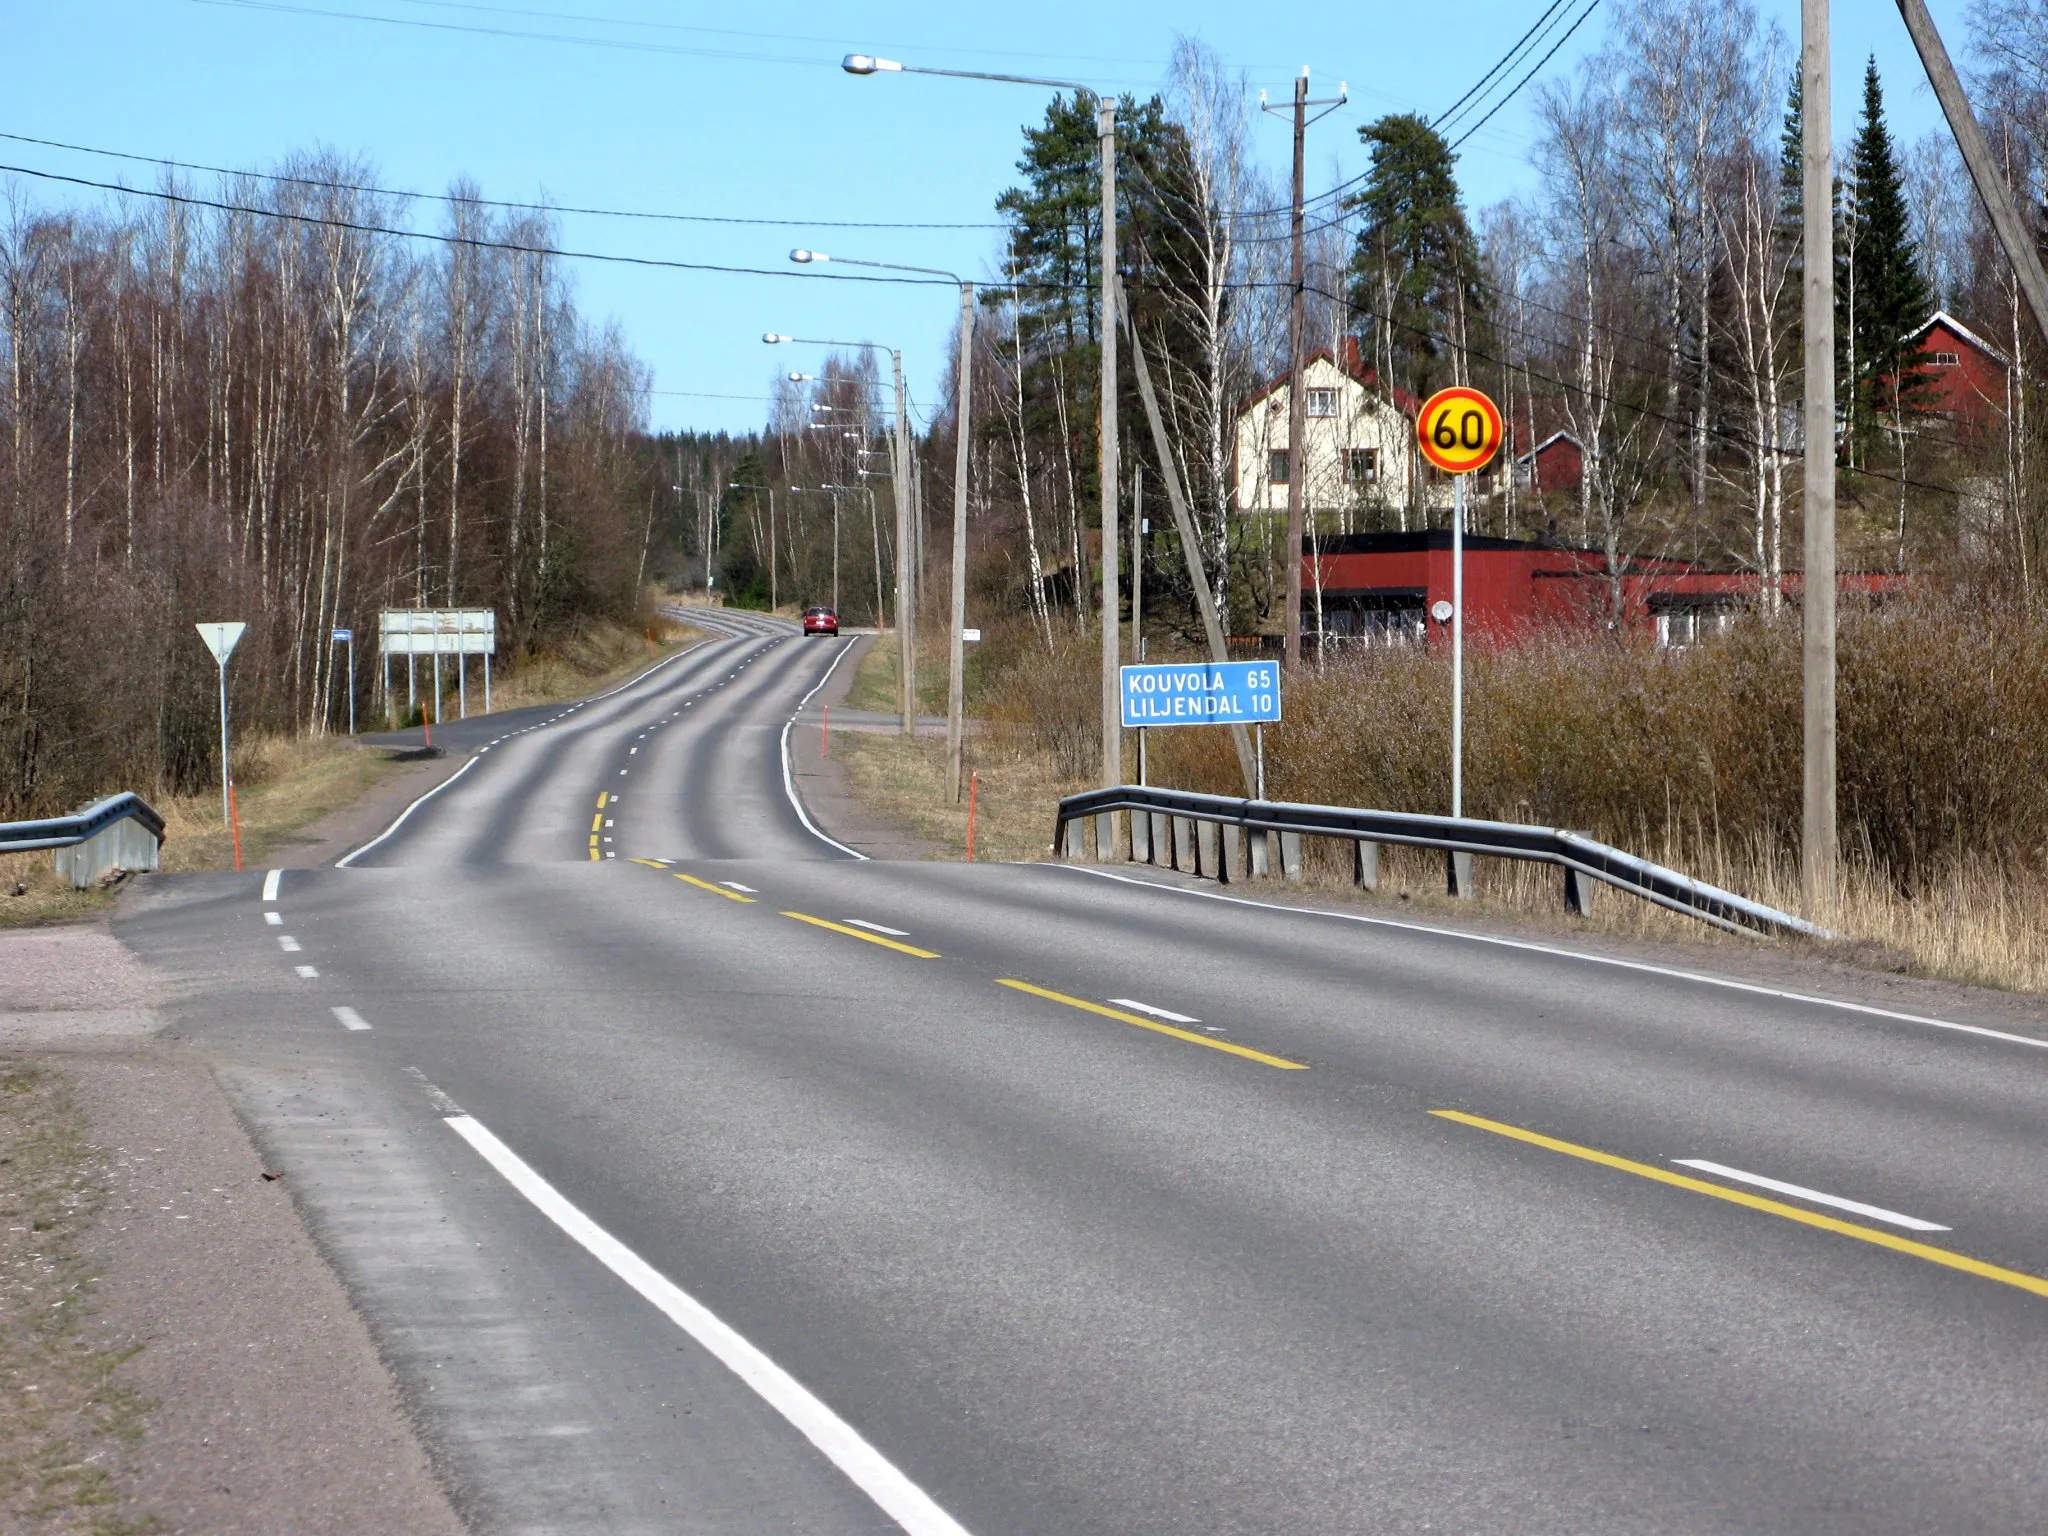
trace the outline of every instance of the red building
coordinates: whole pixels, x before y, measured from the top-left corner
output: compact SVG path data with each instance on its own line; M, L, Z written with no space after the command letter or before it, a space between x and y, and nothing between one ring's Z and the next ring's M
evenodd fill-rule
M1946 312L1939 312L1906 339L1920 348L1921 362L1917 371L1924 382L1916 397L1908 400L1908 408L1952 423L1958 442L1982 442L2002 430L2008 401L2009 358Z
M1656 557L1632 557L1619 574L1619 620L1614 619L1616 590L1603 552L1468 535L1465 546L1466 636L1475 643L1507 643L1548 630L1596 631L1614 628L1680 646L1724 628L1760 597L1761 581L1755 574L1716 572L1685 561ZM1323 538L1316 553L1303 548L1303 631L1315 632L1319 607L1323 635L1341 644L1416 644L1448 639L1448 625L1436 619L1437 603L1450 604L1453 583L1450 531L1436 529L1406 533L1369 533ZM1879 595L1904 580L1893 575L1842 575L1841 592ZM1786 578L1785 595L1795 602L1803 580L1797 575Z

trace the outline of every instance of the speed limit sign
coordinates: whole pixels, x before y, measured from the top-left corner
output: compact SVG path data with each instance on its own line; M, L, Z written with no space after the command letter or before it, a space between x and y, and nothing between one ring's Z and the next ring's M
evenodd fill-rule
M1500 410L1482 391L1458 385L1438 391L1424 403L1417 417L1418 446L1431 464L1448 475L1461 476L1480 470L1494 458L1503 441L1504 427Z

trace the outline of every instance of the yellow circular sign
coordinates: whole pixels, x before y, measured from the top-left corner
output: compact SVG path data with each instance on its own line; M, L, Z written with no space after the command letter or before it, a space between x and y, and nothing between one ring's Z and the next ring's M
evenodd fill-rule
M1501 412L1483 392L1459 385L1438 391L1425 402L1417 416L1417 435L1422 454L1436 467L1448 475L1470 474L1484 467L1498 452L1505 434Z

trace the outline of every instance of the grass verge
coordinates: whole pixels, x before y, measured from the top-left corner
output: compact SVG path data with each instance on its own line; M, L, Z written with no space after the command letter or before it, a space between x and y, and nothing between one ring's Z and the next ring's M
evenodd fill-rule
M132 1536L157 1528L154 1521L121 1517L119 1480L141 1431L142 1404L116 1381L114 1373L128 1352L97 1347L84 1332L94 1278L79 1252L106 1195L83 1115L61 1073L18 1058L0 1058L0 1527L10 1531Z
M947 797L945 742L941 739L835 730L831 752L841 766L848 791L875 817L904 827L943 850L934 857L964 859L969 808L965 798L956 806ZM980 776L974 795L976 860L984 861L1041 860L1051 857L1053 811L1059 798L1079 787L1061 780L1044 760L993 751L978 739L969 743L963 770Z

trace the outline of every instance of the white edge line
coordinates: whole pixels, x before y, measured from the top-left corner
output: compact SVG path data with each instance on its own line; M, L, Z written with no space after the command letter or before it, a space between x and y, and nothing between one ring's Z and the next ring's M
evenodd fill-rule
M358 1011L348 1006L334 1006L331 1011L337 1020L347 1029L354 1031L368 1031L373 1027L364 1020Z
M317 979L319 975L317 968L309 964L301 964L294 967L295 972L301 979Z
M261 899L264 903L274 903L278 898L282 870L273 868L267 872L262 886Z
M1194 1024L1202 1022L1195 1018L1126 998L1110 998L1109 1002L1114 1005L1131 1009L1162 1020L1178 1024Z
M812 1443L909 1536L968 1536L964 1528L848 1424L755 1346L588 1217L473 1117L455 1114L444 1121L541 1212L735 1374Z
M781 753L785 794L805 828L822 841L857 860L867 861L869 857L831 838L813 823L794 788L789 751L789 734L798 716L813 696L825 686L839 665L857 644L857 637L846 644L815 686L805 694L784 726L781 735Z
M893 937L906 938L910 936L908 932L850 916L844 920L849 925Z
M1952 1228L1863 1203L1701 1159L1673 1159L1675 1164L1882 1221L1911 1230L1925 1232L1947 1232Z
M1059 869L1153 890L1289 914L1327 918L1424 934L1449 939L1553 956L1608 967L1668 977L1703 985L1977 1036L2048 1051L2048 1040L1969 1024L1755 984L1717 976L1538 943L1359 914L1277 904L1157 883L1087 866L1050 862L1030 867Z
M450 787L481 761L481 756L474 756L447 779L411 802L385 830L369 842L353 850L337 860L334 867L339 868L351 867L355 859L377 847L396 833L413 812L428 800Z

